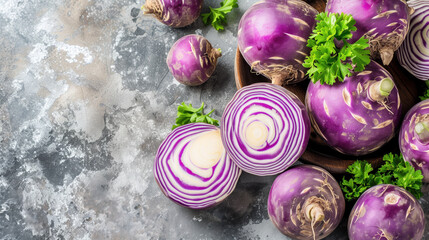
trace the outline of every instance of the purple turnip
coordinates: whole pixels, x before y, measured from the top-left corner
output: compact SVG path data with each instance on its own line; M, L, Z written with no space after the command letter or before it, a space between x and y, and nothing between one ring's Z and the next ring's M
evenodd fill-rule
M398 91L393 81L392 77L385 69L375 62L371 61L362 72L353 73L351 77L346 77L343 82L338 82L331 86L326 84L322 85L318 82L309 84L306 96L306 104L313 127L318 134L333 148L343 153L357 156L367 154L375 151L392 138L399 123L401 105Z
M422 208L415 198L408 192L404 189L400 187L388 184L383 184L372 187L363 193L357 201L350 214L348 221L348 235L351 240L388 239L389 240L421 240L423 235L425 224L425 216Z
M207 39L199 35L192 34L183 37L176 41L169 51L166 62L170 71L176 80L185 85L194 86L200 85L208 80L216 68L217 60L221 55L220 49L214 49Z
M270 83L256 83L242 88L236 92L233 98L226 106L221 121L221 134L223 143L228 154L231 158L242 170L255 175L263 176L279 174L284 171L300 158L299 157L304 153L309 140L310 128L310 122L305 107L296 95L284 88Z
M144 14L151 14L161 22L169 26L177 28L183 27L189 25L195 21L199 16L202 8L203 0L147 0L145 4L142 7Z
M246 61L251 67L251 69L271 79L273 83L278 85L296 83L305 79L306 69L301 65L304 61L305 57L309 55L310 50L307 46L307 40L316 24L315 18L318 13L318 11L306 3L300 0L272 0L258 2L248 9L240 20L237 36L240 51Z
M348 42L353 43L363 36L364 36L369 40L371 55L372 59L381 58L384 65L388 65L391 61L394 55L394 51L396 51L402 43L408 31L409 25L410 14L412 11L404 0L391 0L387 1L383 0L327 0L326 11L327 12L351 14L356 21L357 31L353 33L353 37Z
M337 181L325 170L319 167L308 165L301 165L288 170L277 177L274 182L271 188L268 199L268 211L270 218L275 225L281 232L289 237L296 239L321 239L329 235L339 224L343 216L345 209L345 202L343 194Z
M178 204L189 208L200 209L211 207L217 205L229 195L234 190L240 175L241 171L231 160L226 154L225 150L222 144L219 128L210 124L202 123L191 123L177 127L173 130L161 144L157 152L154 164L154 171L155 179L162 191L168 198Z
M425 0L411 0L406 3L416 11L411 15L409 31L403 43L399 48L397 56L400 64L417 78L425 81L429 81L429 1Z
M421 170L424 177L423 181L429 182L429 98L417 104L409 110L404 119L401 128L399 136L399 141L400 149L405 160L409 162L416 170Z

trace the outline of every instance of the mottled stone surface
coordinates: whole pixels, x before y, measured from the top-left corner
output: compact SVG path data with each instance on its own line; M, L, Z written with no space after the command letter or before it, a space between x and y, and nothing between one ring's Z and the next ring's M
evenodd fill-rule
M236 46L236 31L240 17L255 0L239 0L240 8L233 11L228 17L229 24L224 32L217 32L212 27L203 25L200 18L191 26L181 29L171 29L153 18L141 15L140 8L144 1L110 0L2 0L0 6L0 231L0 239L243 239L286 239L268 219L266 205L269 189L275 177L259 177L243 174L235 192L221 205L205 211L193 211L176 205L163 196L152 176L152 167L157 147L170 130L175 118L176 106L183 101L197 105L203 101L210 107L217 108L213 116L220 118L224 107L235 92L233 65ZM169 48L178 38L191 33L203 34L216 47L222 48L223 53L213 77L200 87L187 87L176 82L168 71L165 61ZM344 223L327 239L347 239ZM204 2L203 12L207 12L209 6L217 6L220 0ZM421 202L425 211L429 211L429 196L427 192Z

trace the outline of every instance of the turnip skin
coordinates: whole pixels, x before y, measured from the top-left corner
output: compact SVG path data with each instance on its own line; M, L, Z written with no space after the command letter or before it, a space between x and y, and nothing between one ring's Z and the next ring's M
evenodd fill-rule
M262 74L272 80L274 84L280 85L297 83L306 79L305 73L308 71L301 65L309 54L310 50L307 46L307 40L316 24L315 18L318 13L318 11L303 1L297 0L271 0L258 2L248 9L241 19L238 30L237 38L240 51L247 63L251 66L252 70Z
M404 189L390 184L383 184L374 186L363 193L357 201L350 214L348 221L348 235L350 240L358 240L381 239L393 240L395 239L418 240L422 239L425 225L425 219L423 209L414 197Z
M147 0L145 4L142 8L145 14L151 14L161 22L167 25L172 27L177 28L183 27L189 25L195 21L199 16L202 8L203 0Z
M400 46L404 40L409 28L410 15L413 11L404 0L391 0L387 1L383 0L327 0L326 12L351 14L356 21L357 32L353 32L353 36L348 42L353 43L364 35L369 41L371 54L371 58L376 59L381 58L384 65L388 65L391 61L395 52Z
M429 182L429 132L427 129L429 125L429 99L427 99L418 103L410 109L403 120L399 136L399 144L401 152L405 160L409 162L416 170L421 170L424 177L423 182ZM420 129L416 129L416 125L423 125L422 132L418 133Z
M199 35L191 34L183 37L176 41L169 51L166 62L170 71L176 80L185 85L194 86L200 85L208 80L215 70L218 58L222 55L219 49L214 49L209 41L205 38Z
M281 174L276 178L271 188L268 200L268 212L271 220L280 231L287 236L296 239L321 239L329 235L339 224L344 214L345 208L345 201L340 187L334 178L325 170L319 167L308 165L301 165L292 168ZM312 224L311 215L315 220ZM313 234L314 229L315 237Z
M368 90L371 84L386 78L393 80L393 77L385 69L375 62L371 61L362 72L355 73L350 77L346 77L344 82L338 82L333 85L321 85L319 82L315 83L310 82L308 87L305 101L313 128L331 147L342 153L352 155L358 156L374 152L387 142L395 135L396 129L399 125L401 106L399 94L395 85L390 93L384 100L378 101L372 100L369 96Z

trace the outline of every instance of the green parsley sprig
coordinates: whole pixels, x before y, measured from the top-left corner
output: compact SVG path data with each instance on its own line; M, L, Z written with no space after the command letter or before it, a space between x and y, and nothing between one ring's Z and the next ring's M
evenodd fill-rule
M351 71L361 72L370 61L368 46L369 48L368 40L363 37L351 45L346 41L352 38L352 32L356 30L355 21L351 15L334 13L327 14L323 12L316 15L317 24L308 40L307 46L311 48L310 55L306 57L303 66L309 69L307 73L310 77L313 83L320 81L320 84L325 84L333 85L338 80L342 82L346 76L351 76ZM344 44L342 48L337 48L336 43Z
M421 96L419 96L420 100L422 101L428 99L429 99L429 89L427 89L425 93Z
M419 97L421 101L428 99L429 99L429 81L425 81L427 88L424 94L425 95L419 96Z
M210 117L210 116L214 111L214 109L207 114L204 115L203 112L204 107L204 103L203 101L201 107L197 108L193 108L192 104L186 105L183 101L178 107L177 117L176 120L176 124L171 128L174 129L179 126L191 123L201 122L211 124L217 126L219 126L218 121Z
M357 161L348 167L346 171L354 176L347 180L344 176L340 184L346 199L351 200L358 199L364 191L373 186L381 184L392 184L404 188L412 194L418 199L422 196L421 188L423 176L420 170L415 170L410 163L404 160L402 154L400 155L390 153L383 156L384 163L374 174L371 164L365 161Z
M237 0L225 0L219 4L222 6L218 8L211 8L210 6L210 13L205 13L201 14L203 22L207 25L210 24L218 31L220 30L224 30L224 26L223 25L227 23L226 18L226 14L232 11L233 8L238 8L238 5Z

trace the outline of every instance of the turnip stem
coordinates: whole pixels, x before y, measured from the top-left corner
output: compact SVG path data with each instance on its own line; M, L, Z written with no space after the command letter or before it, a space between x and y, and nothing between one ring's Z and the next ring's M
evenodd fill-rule
M429 89L429 79L426 81L425 82L426 85Z
M421 122L420 122L415 125L415 129L414 129L417 136L418 136L418 140L423 144L428 144L429 142L429 120L425 120Z
M389 78L384 78L383 80L375 82L369 88L369 96L371 100L379 102L383 101L385 98L389 96L391 92L394 87L394 85L393 81Z

